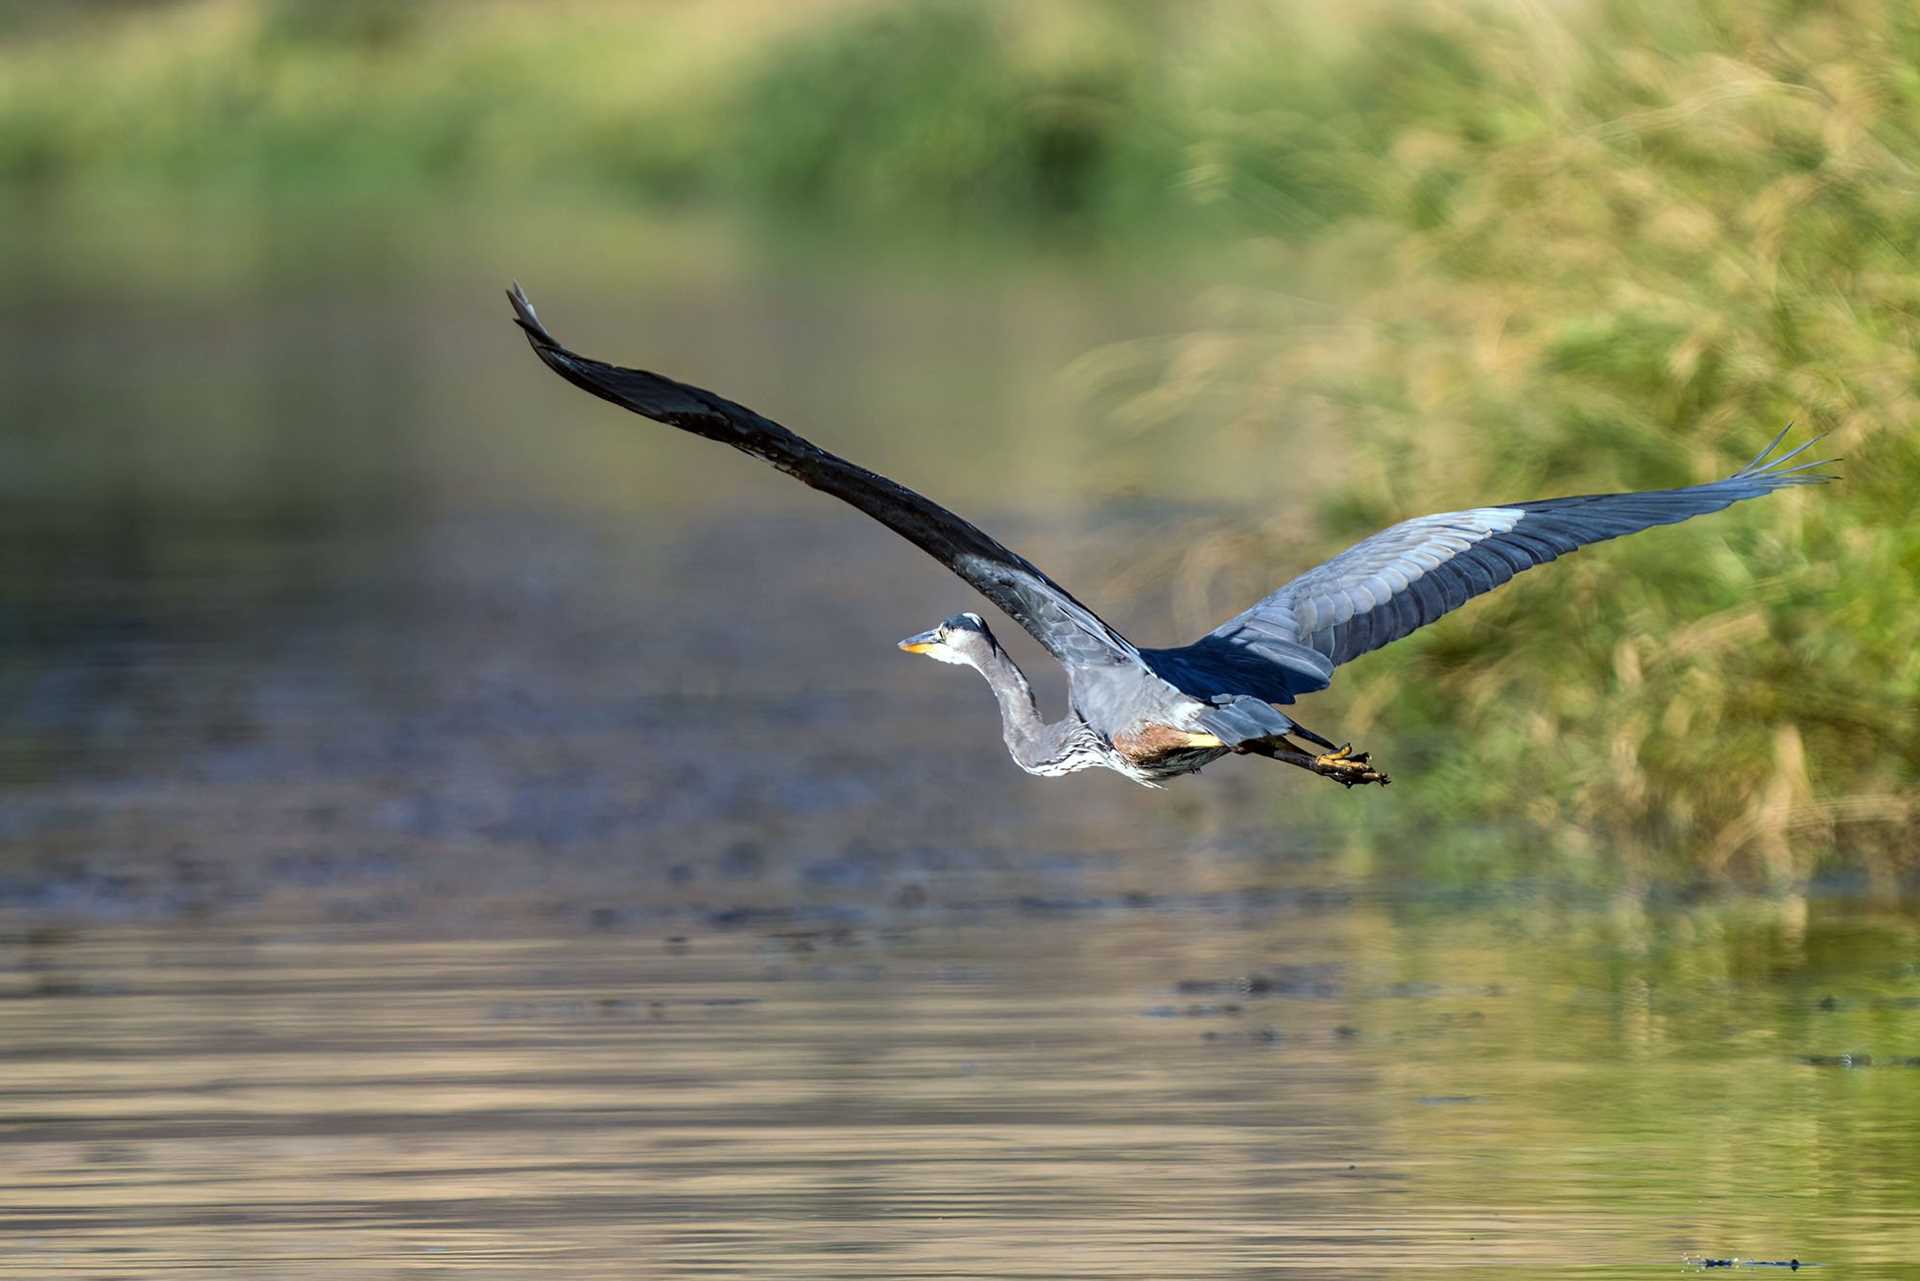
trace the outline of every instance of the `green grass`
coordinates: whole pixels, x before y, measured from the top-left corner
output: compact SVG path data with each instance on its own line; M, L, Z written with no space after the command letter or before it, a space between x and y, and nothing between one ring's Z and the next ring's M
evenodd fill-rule
M864 3L669 5L194 0L34 22L0 8L0 192L25 201L104 193L136 209L145 195L325 206L354 199L569 200L815 224L851 238L1006 234L1142 257L1176 244L1228 246L1249 269L1220 328L1171 340L1126 413L1186 429L1271 433L1275 421L1352 453L1351 482L1328 499L1312 538L1324 549L1434 507L1699 481L1732 471L1787 420L1829 435L1846 480L1579 554L1344 672L1322 721L1379 752L1405 779L1376 805L1339 805L1378 851L1418 844L1466 874L1554 859L1604 878L1733 878L1787 883L1842 866L1889 878L1913 872L1920 825L1920 525L1911 518L1920 483L1920 18L1894 2L1814 6L1783 0L1600 0L1575 7L1393 3L1325 25L1284 3ZM1274 528L1275 560L1297 558L1300 529Z
M1367 208L1324 232L1308 261L1317 280L1365 280L1330 334L1281 319L1251 335L1199 334L1186 344L1238 345L1237 377L1294 403L1304 420L1362 443L1358 478L1323 513L1325 549L1435 506L1692 483L1731 472L1789 419L1843 459L1841 485L1781 494L1721 516L1581 553L1342 673L1340 732L1390 753L1410 785L1369 812L1380 849L1415 831L1425 859L1448 849L1463 872L1584 857L1593 875L1634 880L1708 877L1787 883L1846 867L1889 879L1911 872L1920 783L1920 526L1910 517L1920 478L1916 415L1920 216L1920 24L1901 6L1857 6L1845 15L1785 4L1708 3L1684 8L1624 0L1524 27L1436 12L1401 18L1460 67L1451 91L1425 104L1356 187L1374 193Z

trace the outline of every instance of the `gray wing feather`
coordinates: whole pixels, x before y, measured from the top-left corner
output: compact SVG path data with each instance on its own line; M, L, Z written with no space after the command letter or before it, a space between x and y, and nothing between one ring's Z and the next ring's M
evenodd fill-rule
M1200 667L1216 677L1254 678L1236 689L1286 703L1296 694L1327 686L1333 667L1396 640L1508 581L1513 575L1586 545L1704 514L1786 487L1831 480L1815 470L1833 460L1787 465L1813 443L1812 439L1769 461L1785 434L1784 429L1752 463L1721 481L1675 489L1540 500L1418 517L1377 533L1306 572L1188 648L1146 652L1156 667Z
M550 369L578 387L640 415L728 445L762 459L794 478L857 507L929 553L1012 617L1063 663L1092 665L1138 662L1137 649L1035 566L954 513L911 490L822 449L762 415L710 392L650 372L615 366L570 352L551 337L517 284L507 295L534 352Z

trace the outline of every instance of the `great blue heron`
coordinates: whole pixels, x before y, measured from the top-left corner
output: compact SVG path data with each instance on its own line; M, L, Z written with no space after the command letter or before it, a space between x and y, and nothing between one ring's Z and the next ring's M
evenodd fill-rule
M1782 487L1824 480L1817 461L1788 466L1813 440L1769 461L1785 430L1751 463L1717 482L1666 490L1560 498L1477 508L1410 519L1374 535L1301 575L1189 646L1170 649L1138 648L1028 561L930 499L828 452L742 405L654 373L614 366L570 352L551 337L517 283L508 294L518 322L541 361L575 386L653 420L732 446L866 512L933 556L1030 632L1067 669L1071 710L1060 722L1043 721L1028 682L978 614L963 612L898 644L902 650L977 669L998 702L1006 745L1020 769L1049 777L1103 765L1147 786L1194 771L1228 753L1255 754L1295 765L1349 785L1391 781L1368 758L1307 729L1274 706L1329 687L1334 667L1392 642L1532 567L1594 542L1716 511Z

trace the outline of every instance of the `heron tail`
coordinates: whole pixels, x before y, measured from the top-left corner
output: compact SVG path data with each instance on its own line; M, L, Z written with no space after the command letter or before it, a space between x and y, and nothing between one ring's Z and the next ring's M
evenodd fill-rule
M1295 728L1295 722L1268 703L1243 695L1222 695L1216 697L1214 704L1196 718L1197 726L1218 737L1224 746L1232 747L1245 742L1270 738L1287 733Z

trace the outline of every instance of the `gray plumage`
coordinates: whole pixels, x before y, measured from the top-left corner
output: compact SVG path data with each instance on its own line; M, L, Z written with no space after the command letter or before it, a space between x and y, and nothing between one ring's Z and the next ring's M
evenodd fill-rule
M1003 739L1013 760L1028 773L1050 777L1108 764L1112 749L1077 716L1050 723L1040 715L1030 684L1016 663L1006 654L978 614L968 612L954 616L931 631L901 642L901 647L922 652L937 648L942 661L962 663L980 672L989 685L1001 713Z
M1788 465L1819 438L1769 460L1787 433L1784 428L1752 462L1723 480L1683 488L1528 501L1417 517L1377 533L1304 573L1187 648L1146 652L1150 661L1212 672L1214 679L1236 679L1249 692L1280 703L1329 686L1333 668L1394 641L1508 581L1515 574L1592 543L1718 511L1779 488L1830 480L1815 470L1833 460Z
M508 293L517 320L539 358L566 381L643 416L735 447L869 514L943 563L1032 634L1067 669L1071 708L1068 717L1050 724L1039 715L1028 682L977 614L959 614L900 646L980 671L995 695L1009 752L1022 769L1045 777L1103 765L1149 786L1198 769L1227 752L1263 755L1349 783L1388 782L1366 759L1306 729L1274 706L1327 687L1335 667L1409 634L1527 569L1585 545L1719 510L1780 488L1826 480L1817 461L1789 465L1812 441L1773 459L1784 431L1749 465L1720 481L1674 489L1520 502L1415 518L1375 534L1300 576L1190 645L1171 649L1139 649L1035 566L950 511L899 484L828 452L748 408L672 379L579 356L554 341L517 285ZM1328 750L1315 755L1288 741L1291 735Z

